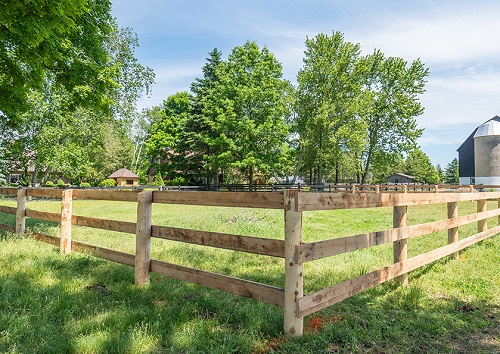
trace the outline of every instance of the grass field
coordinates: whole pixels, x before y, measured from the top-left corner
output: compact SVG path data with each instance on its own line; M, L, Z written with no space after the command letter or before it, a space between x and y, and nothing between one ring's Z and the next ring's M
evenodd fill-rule
M500 353L500 238L496 236L461 252L459 260L442 260L410 273L410 286L399 288L390 281L305 318L305 335L297 340L282 336L283 312L281 308L153 274L150 286L135 287L133 268L81 254L60 255L58 248L35 241L28 236L21 237L3 233L0 242L0 352L13 353L345 353ZM154 204L153 209L153 224L283 239L283 211L275 210L159 205ZM256 281L280 287L284 287L284 265L282 259L152 239L152 258ZM308 263L304 267L304 292L309 293L392 263L392 246L384 245ZM303 213L304 242L392 228L392 208L311 212ZM73 214L135 222L136 204L119 202L74 201ZM130 253L134 253L135 239L133 235L74 226L73 235L74 240ZM446 205L409 207L409 225L446 218ZM447 234L443 232L409 240L409 257L448 243ZM27 228L58 236L58 224L27 219ZM31 201L27 208L55 212L60 211L60 203L52 201ZM459 203L460 215L476 211L476 203ZM475 233L475 225L460 228L460 238ZM0 223L14 225L14 215L0 214ZM16 205L13 199L0 199L0 205ZM497 217L489 220L490 227L497 225Z

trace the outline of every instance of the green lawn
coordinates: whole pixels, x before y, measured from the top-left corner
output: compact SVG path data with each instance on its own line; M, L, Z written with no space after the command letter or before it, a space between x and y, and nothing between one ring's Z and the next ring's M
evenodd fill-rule
M125 353L266 353L270 352L295 353L491 353L500 351L500 239L497 235L462 252L459 260L442 260L410 273L410 285L403 289L390 282L376 287L305 318L306 334L298 340L282 336L283 312L281 308L153 274L150 286L134 287L133 268L81 254L60 255L58 248L23 237L2 233L0 246L0 353L101 353L106 352ZM270 210L163 205L153 205L153 224L283 239L283 211ZM284 287L284 265L282 259L152 239L152 258ZM308 293L390 264L392 260L392 246L384 245L308 263L304 267L304 291ZM306 212L303 221L305 242L392 228L392 208ZM73 201L73 214L135 222L136 204L120 202ZM134 253L135 239L133 235L74 226L73 235L74 240L130 253ZM446 205L409 207L409 225L446 218ZM409 240L409 257L447 243L447 234L443 232ZM28 228L58 236L58 224L27 219ZM31 201L27 208L56 212L60 211L60 203L52 201ZM476 204L468 202L459 205L460 214L475 212ZM460 228L460 238L475 233L475 225ZM0 214L0 223L15 224L14 215ZM16 205L13 199L0 199L0 205ZM497 218L491 218L489 226L497 226Z

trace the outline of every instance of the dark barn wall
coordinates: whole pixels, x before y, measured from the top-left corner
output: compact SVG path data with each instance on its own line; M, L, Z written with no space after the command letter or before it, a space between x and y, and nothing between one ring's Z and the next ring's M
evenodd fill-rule
M475 177L474 139L473 137L477 129L464 141L464 143L458 148L459 158L459 177Z

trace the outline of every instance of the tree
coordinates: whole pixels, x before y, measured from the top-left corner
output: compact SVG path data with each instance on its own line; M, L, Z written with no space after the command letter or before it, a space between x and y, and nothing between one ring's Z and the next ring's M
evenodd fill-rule
M219 63L216 70L218 80L214 82L213 88L209 89L204 101L203 113L209 124L210 132L205 140L209 144L210 155L206 156L208 165L211 171L236 169L246 176L249 183L253 185L253 175L256 170L268 174L279 161L287 137L289 133L284 119L288 116L288 106L287 102L291 88L290 83L282 78L282 66L266 47L260 49L255 42L247 42L242 46L238 46L233 49L227 61Z
M437 164L435 167L437 174L438 174L440 183L443 182L444 184L445 180L445 177L444 172L440 164Z
M459 183L459 162L457 158L455 158L449 163L448 163L445 169L444 174L444 179L445 183Z
M151 127L151 134L146 143L146 154L154 160L152 164L157 172L159 171L173 179L177 169L175 164L179 158L173 159L176 153L176 146L181 131L187 119L189 119L191 108L190 104L192 99L191 95L187 92L179 92L170 96L164 101L162 106L153 108L150 113L154 120ZM163 163L168 160L170 163Z
M117 84L110 78L118 68L108 66L108 53L105 47L105 42L111 30L111 3L107 0L48 0L43 2L23 0L4 0L0 14L0 111L5 119L11 120L21 112L28 109L28 91L41 89L49 74L54 85L60 85L66 89L69 95L77 104L100 108L105 111L109 106L109 90Z
M352 156L360 153L366 130L358 116L364 105L362 86L363 68L360 61L360 45L346 42L341 32L335 32L330 36L321 33L314 38L306 40L306 48L303 68L298 73L298 84L296 109L297 115L295 126L300 137L300 153L304 158L305 167L315 171L318 185L322 183L325 169L339 166L345 151L350 151Z
M420 183L433 184L439 183L439 177L437 173L428 156L423 152L419 149L413 149L409 154L405 162L405 174L411 175L415 177L415 181Z
M362 161L364 165L361 183L365 183L374 155L378 153L396 153L407 152L415 147L417 138L421 136L423 130L417 128L416 117L423 113L423 107L419 101L418 95L424 93L425 79L429 72L420 60L413 61L411 65L401 58L393 57L386 58L381 51L377 50L372 54L364 58L368 66L365 88L369 93L365 96L369 101L369 106L365 117L367 130L365 147L362 156Z
M127 101L120 100L108 102L114 109L104 114L101 109L77 104L68 89L57 83L56 76L48 72L42 86L36 90L30 90L26 97L26 103L30 108L29 112L18 112L16 122L5 120L0 121L10 160L19 164L26 173L30 165L35 167L32 183L36 182L39 175L43 171L42 184L54 172L62 172L64 176L77 182L93 179L101 179L118 167L129 166L132 162L132 147L129 136L131 113L141 90L148 90L152 82L151 69L142 67L133 60L134 41L129 41L130 32L120 32L113 21L113 34L105 38L106 48L116 48L107 52L106 58L109 70L107 79L115 83L107 92L108 98L127 96Z

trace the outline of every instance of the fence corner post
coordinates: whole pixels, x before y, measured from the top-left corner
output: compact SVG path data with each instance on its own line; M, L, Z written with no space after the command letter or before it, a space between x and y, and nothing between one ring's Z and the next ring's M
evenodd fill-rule
M449 219L454 219L458 217L458 202L448 202L447 204L448 216ZM458 242L458 227L455 227L448 229L448 244L452 244ZM458 259L459 257L459 251L452 253L451 258L452 259Z
M139 193L138 192L137 209L136 243L135 266L135 284L140 286L150 283L150 246L152 226L152 209L153 191L144 191Z
M303 317L298 316L298 299L303 296L303 268L302 264L296 264L294 258L296 246L300 245L302 241L302 212L298 210L298 199L301 192L297 190L286 190L284 197L285 238L285 287L284 310L284 333L289 336L298 337L303 335Z
M407 239L405 238L403 239L394 241L393 243L394 263L403 262L407 260ZM407 206L393 206L393 228L407 227ZM402 285L408 285L408 275L409 274L405 273L395 278L396 282Z
M16 234L20 234L24 232L25 230L26 208L26 188L22 188L17 190L17 198L16 221Z
M72 234L71 236L72 230L72 189L67 190L63 190L61 200L61 210L60 233L60 252L63 254L71 254Z

